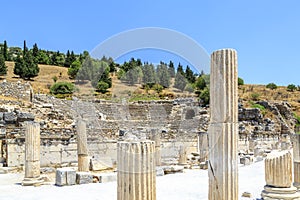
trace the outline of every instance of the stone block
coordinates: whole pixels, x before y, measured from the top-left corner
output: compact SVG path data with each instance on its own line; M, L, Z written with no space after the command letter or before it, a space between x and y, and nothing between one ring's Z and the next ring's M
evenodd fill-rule
M204 162L201 162L200 165L200 169L207 170L208 168L208 161Z
M55 184L58 186L73 185L75 185L76 181L76 171L74 169L68 168L58 168L56 171L56 180Z
M107 169L112 169L113 167L112 159L108 157L105 158L105 157L100 160L101 159L94 158L90 159L90 170L95 171L99 171Z
M12 112L5 112L4 115L4 121L7 123L12 124L16 123L17 119L17 117L16 113Z
M165 174L171 174L178 173L182 173L184 169L184 166L178 166L174 165L176 166L164 166L162 167L164 171Z
M100 184L101 183L112 182L117 181L117 174L115 173L101 173L99 174L95 174L92 176L96 177L96 178Z
M93 182L93 175L89 172L77 172L76 175L76 183L79 184L88 184Z
M164 176L165 175L164 171L162 167L156 167L156 176Z
M247 157L241 157L240 160L240 164L246 165L250 165L251 163L249 158Z

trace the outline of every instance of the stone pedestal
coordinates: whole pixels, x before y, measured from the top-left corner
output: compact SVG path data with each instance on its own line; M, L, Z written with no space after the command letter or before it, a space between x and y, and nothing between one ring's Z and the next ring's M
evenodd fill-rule
M209 141L209 161L208 165L209 173L209 200L238 200L238 194L238 133L238 86L237 79L238 81L237 68L237 54L235 50L231 49L225 49L214 52L211 56L210 92L210 104L211 114L210 125L208 133Z
M160 131L159 133L157 129L152 129L151 132L151 141L152 139L155 143L155 154L156 166L161 166L161 136Z
M138 141L126 141L118 142L118 162L117 164L118 168L117 179L117 200L156 200L156 178L155 155L155 145L154 141L146 140Z
M25 177L22 183L23 186L40 185L43 181L43 180L40 176L40 124L38 123L32 122L28 122L26 123L25 136Z
M77 144L78 162L78 171L81 172L85 172L89 171L89 161L87 143L86 124L83 120L79 119L77 122Z
M282 200L280 199L289 200L300 199L300 193L297 193L297 188L292 185L293 181L292 174L293 167L292 154L289 150L279 152L279 151L270 153L265 160L265 175L266 185L263 190L261 194L264 200Z

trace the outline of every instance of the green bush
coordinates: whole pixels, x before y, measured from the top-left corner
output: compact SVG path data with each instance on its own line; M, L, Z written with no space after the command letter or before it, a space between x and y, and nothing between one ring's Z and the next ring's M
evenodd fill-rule
M199 96L199 97L201 101L204 105L208 105L210 102L210 93L208 88L207 87L203 90L202 90Z
M109 84L103 81L99 81L96 88L97 90L98 91L102 93L106 93L108 88L109 88Z
M266 88L268 88L272 90L273 90L277 89L277 85L274 83L270 83L266 85Z
M252 93L251 96L251 100L256 101L258 101L260 96L260 94L256 93Z
M67 94L71 94L75 91L75 87L72 83L66 82L58 82L54 84L53 84L50 89L50 93L54 95L63 94L63 95Z
M242 78L238 77L238 83L239 87L240 85L244 85L244 80Z
M293 84L289 84L287 87L287 91L293 92L293 91L297 89L297 87Z

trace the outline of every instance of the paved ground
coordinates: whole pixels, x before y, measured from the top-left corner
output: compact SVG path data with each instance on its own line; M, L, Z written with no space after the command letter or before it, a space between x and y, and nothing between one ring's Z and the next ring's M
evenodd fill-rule
M117 186L116 182L106 183L97 183L85 185L80 185L61 187L57 187L52 184L38 187L22 187L20 184L24 176L23 174L0 174L0 200L58 200L62 199L83 200L117 200ZM157 177L157 200L207 200L208 186L208 178L207 171L201 170L186 170L185 173L169 175L161 177ZM250 198L242 198L241 195L244 192L249 192L254 196L251 199L260 199L260 194L264 185L264 165L262 161L248 166L243 166L239 167L239 191L241 199L248 199Z

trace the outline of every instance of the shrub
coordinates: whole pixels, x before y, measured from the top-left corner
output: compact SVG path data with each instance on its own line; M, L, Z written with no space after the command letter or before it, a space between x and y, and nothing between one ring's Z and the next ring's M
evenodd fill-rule
M244 80L242 78L238 77L238 83L239 87L240 85L244 85Z
M55 83L56 83L58 79L57 76L53 76L52 79L54 82Z
M108 88L109 88L109 84L103 81L99 81L96 88L97 90L98 91L102 93L106 93Z
M289 84L287 87L287 91L293 92L293 91L297 89L297 87L293 84Z
M75 90L75 88L73 84L68 82L58 82L54 84L53 84L50 89L50 93L55 95L60 94L72 94Z
M258 101L260 96L258 93L252 93L251 96L251 100L256 101Z
M199 97L201 101L204 105L208 105L210 102L210 93L208 88L207 87L203 90L202 90L199 96Z
M192 85L188 83L185 87L185 89L184 90L190 93L194 92L194 89Z
M266 85L266 88L268 88L272 90L273 90L277 89L277 85L274 83L270 83Z

